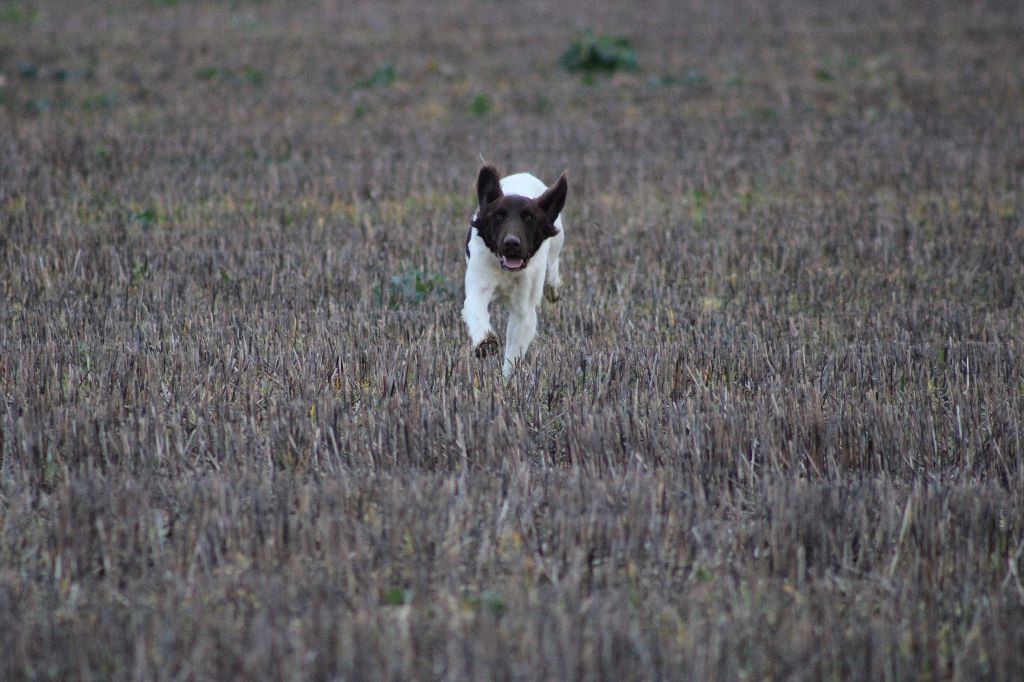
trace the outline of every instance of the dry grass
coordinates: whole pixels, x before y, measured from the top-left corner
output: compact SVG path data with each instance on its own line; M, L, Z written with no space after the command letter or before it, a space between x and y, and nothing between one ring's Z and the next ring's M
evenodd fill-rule
M589 4L454 2L443 9L405 0L356 6L273 2L0 3L0 569L0 678L466 679L1013 678L1024 666L1024 447L1024 314L1024 17L1018 4L933 2L914 12L880 3L784 3L771 10L734 3ZM459 318L462 245L480 153L506 170L570 171L564 300L545 309L528 365L506 386L497 362L472 359ZM586 82L558 68L559 54L581 28L630 38L641 70Z

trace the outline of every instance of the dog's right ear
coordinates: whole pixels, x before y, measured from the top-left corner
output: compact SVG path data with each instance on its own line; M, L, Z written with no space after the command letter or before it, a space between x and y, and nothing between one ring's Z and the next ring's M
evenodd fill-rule
M499 175L497 170L494 166L486 165L480 169L477 180L477 190L479 206L481 212L490 204L503 196L501 188Z

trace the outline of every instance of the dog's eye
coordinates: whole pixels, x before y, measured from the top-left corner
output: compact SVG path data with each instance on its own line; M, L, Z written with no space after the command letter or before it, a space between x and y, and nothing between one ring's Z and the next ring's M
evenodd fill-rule
M524 223L529 224L534 220L534 216L530 213L526 213L522 215L522 219Z
M505 220L506 215L504 211L500 211L496 212L494 217L497 222L501 222Z

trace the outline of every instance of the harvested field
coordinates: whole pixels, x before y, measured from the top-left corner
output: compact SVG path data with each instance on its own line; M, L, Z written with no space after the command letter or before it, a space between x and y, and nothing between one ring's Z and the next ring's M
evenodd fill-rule
M1024 667L1024 9L1016 2L682 2L230 2L0 2L0 652L0 679L1015 679ZM527 169L549 181L569 170L563 300L540 310L540 334L514 379L502 381L499 359L473 359L461 320L463 249L481 155L507 173ZM591 40L613 54L601 64L584 61Z

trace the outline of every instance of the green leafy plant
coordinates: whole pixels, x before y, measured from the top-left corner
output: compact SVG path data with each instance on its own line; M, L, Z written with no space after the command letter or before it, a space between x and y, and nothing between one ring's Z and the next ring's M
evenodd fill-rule
M265 74L262 70L247 64L241 71L241 77L249 83L258 87L263 85L265 80Z
M39 74L39 69L38 65L32 62L18 61L16 65L16 71L21 78L28 79L36 78Z
M484 93L480 93L475 96L470 105L470 113L477 117L483 117L490 113L492 109L492 102L490 97Z
M692 86L707 84L708 79L705 73L697 69L690 69L684 74L683 81L686 84Z
M381 600L384 605L389 606L400 606L405 604L411 599L411 593L409 590L398 587L392 587L384 592Z
M148 207L144 209L133 211L130 216L131 221L139 225L144 229L149 229L156 220L157 218L157 213L155 209L151 207Z
M111 108L116 104L117 98L113 93L105 92L103 93L98 93L87 96L82 100L81 105L83 109L92 111L101 110L107 110Z
M691 217L695 227L702 227L706 220L706 213L707 205L711 197L710 193L702 189L695 189L690 193L689 198Z
M507 604L501 593L494 591L485 591L482 596L482 602L489 612L496 618L501 618L508 610Z
M763 106L756 106L744 109L744 115L758 122L767 123L778 121L781 115L779 111L773 107Z
M200 80L211 80L226 71L220 67L209 65L207 65L197 68L195 72L195 77Z
M54 103L49 97L41 96L43 97L34 97L26 100L25 107L28 112L35 114L39 114L48 111L53 107Z
M387 87L391 85L396 78L397 74L395 66L391 62L378 67L369 75L357 81L356 86L357 89L365 89L377 87Z
M814 69L814 75L817 80L824 82L833 82L836 78L831 70L824 66L820 66Z
M34 20L38 14L38 10L34 7L26 3L18 2L7 2L0 5L0 22L9 23L28 23Z
M471 595L463 598L463 604L465 608L475 610L483 608L496 618L501 618L508 612L508 606L506 600L500 592L488 590L476 595Z
M144 262L139 262L133 265L131 273L131 283L134 285L150 277L152 273L148 263Z
M389 281L388 304L392 307L410 303L420 303L428 299L441 300L451 298L455 292L455 288L442 273L430 273L416 268L412 268L392 276Z
M639 67L637 53L628 38L622 36L596 35L590 30L576 37L561 56L560 63L568 72L592 76L599 74L609 74L619 71L636 71Z
M265 71L251 65L245 65L236 72L228 68L214 65L205 65L198 68L194 73L196 79L207 81L218 80L235 83L246 83L258 87L262 86L266 80Z

